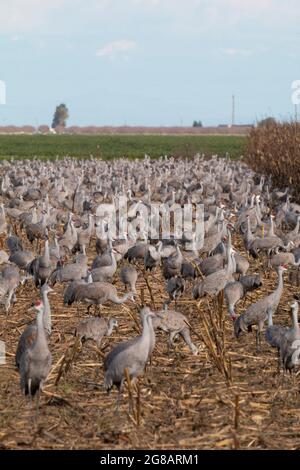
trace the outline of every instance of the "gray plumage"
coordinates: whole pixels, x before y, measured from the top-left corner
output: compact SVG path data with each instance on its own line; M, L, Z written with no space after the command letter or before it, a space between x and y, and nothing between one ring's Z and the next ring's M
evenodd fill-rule
M198 349L192 342L190 335L190 329L186 317L181 313L177 311L171 310L161 310L156 312L156 316L152 319L154 329L160 329L168 333L169 333L169 346L173 346L173 340L179 335L183 338L185 342L188 346L190 350L194 355L198 354Z
M245 297L246 293L258 288L262 285L260 277L256 275L241 276L240 281L233 281L226 284L224 291L224 295L228 308L229 313L234 320L236 316L235 313L235 306L241 299Z
M180 249L178 245L177 244L175 254L163 260L163 275L165 279L169 279L176 276L180 275L181 270L181 266L183 258Z
M160 241L156 247L152 245L149 245L147 250L145 253L144 257L144 261L145 269L150 271L159 265L161 260L161 256L162 242Z
M110 250L109 257L110 255L110 264L104 265L96 268L92 268L92 277L94 282L98 282L99 281L104 282L110 280L114 275L117 269L117 264L114 252L114 250Z
M297 351L300 347L300 330L298 322L298 314L299 306L297 300L291 304L292 323L292 327L286 330L282 344L280 349L280 353L282 360L283 365L285 370L291 372L296 368L295 359L299 360L299 353L297 356Z
M273 315L278 307L282 293L283 289L283 272L287 269L281 265L278 269L278 285L275 291L269 295L250 305L245 312L238 317L235 322L234 325L235 336L238 338L241 332L245 332L250 331L253 325L257 325L256 342L258 347L260 344L260 338L261 332L268 317L268 312L271 311Z
M66 288L64 292L64 296L63 301L64 299L64 305L71 305L74 301L74 297L76 293L76 291L79 285L84 285L87 283L91 283L93 282L91 274L89 271L87 277L79 280L73 281L70 282Z
M268 326L265 332L265 338L268 344L273 347L277 349L279 354L285 340L285 334L287 330L287 328L280 325L273 325L273 318L272 320L273 315L272 311L268 311Z
M35 283L36 287L40 287L46 283L54 267L50 258L49 243L46 239L45 244L44 254L36 258L28 265L27 270L28 273L33 276Z
M218 271L224 267L225 260L224 255L219 253L212 256L210 256L206 258L202 261L201 262L199 266L201 272L204 276L208 276L213 273L217 271Z
M101 342L101 341L104 336L110 336L114 328L118 326L117 319L111 318L107 321L106 319L98 317L91 317L84 320L79 323L76 328L75 335L80 338L81 341L86 341L90 339L94 340L99 347Z
M176 302L180 298L183 293L185 289L185 284L184 280L180 277L176 276L169 279L168 279L167 283L166 290L169 296L169 301L168 299L165 303L166 306L174 300Z
M133 293L131 292L127 293L122 297L118 297L117 291L115 286L107 282L94 282L88 283L80 284L75 288L69 298L68 303L70 305L74 302L85 302L91 305L101 305L108 301L111 301L117 304L123 303L128 299L134 300Z
M6 240L6 245L8 248L11 254L15 252L16 251L22 251L23 249L23 245L21 239L17 236L12 234L12 232L11 231L7 239Z
M181 267L181 275L183 279L195 279L199 274L196 268L190 262L184 261L183 260Z
M134 292L135 294L136 290L136 283L138 278L138 274L136 269L132 266L125 266L121 269L120 274L120 278L123 283L127 289L129 286L130 291Z
M131 263L132 261L139 260L144 260L144 258L149 246L147 243L138 243L128 249L124 256L124 259L129 259L127 260Z
M269 262L269 265L276 268L281 265L290 265L299 266L300 264L300 259L296 262L295 258L294 253L288 252L281 252L272 256L272 257Z
M27 326L26 328L20 336L16 352L15 359L16 366L19 370L20 366L21 358L25 351L33 344L36 339L37 333L37 324L36 322ZM54 291L46 284L41 288L41 295L44 306L43 321L43 325L47 339L51 334L52 329L51 326L51 310L47 294Z
M234 257L235 259L236 267L235 272L243 276L245 276L248 270L250 265L247 259L238 253L235 253Z
M19 367L21 389L23 394L33 396L41 391L43 385L50 371L52 362L52 357L50 352L48 346L43 323L43 303L41 302L36 305L37 317L37 332L35 340L32 343L24 352L21 357Z
M34 258L34 254L30 251L25 250L21 251L15 251L10 255L9 260L10 262L14 263L21 269L25 270L29 264Z
M121 392L125 377L125 369L127 368L131 380L135 381L137 377L143 373L146 364L149 359L151 351L153 348L153 338L150 325L154 315L148 307L144 307L140 312L143 330L141 335L129 341L118 344L106 357L104 363L105 376L104 379L104 386L108 392L115 385Z
M88 270L86 262L86 257L83 259L79 259L78 262L68 264L64 266L60 265L53 271L49 277L49 285L54 286L58 282L62 283L64 282L68 282L85 278L87 275L87 270Z
M235 270L235 263L232 249L228 246L227 263L227 267L211 274L195 286L193 290L193 298L196 299L200 298L207 294L212 295L216 295L224 289L227 283L233 280L233 273Z
M42 239L43 240L47 238L47 232L45 215L44 213L42 219L40 222L34 223L30 223L25 226L25 230L28 239L32 244L34 240L38 240Z

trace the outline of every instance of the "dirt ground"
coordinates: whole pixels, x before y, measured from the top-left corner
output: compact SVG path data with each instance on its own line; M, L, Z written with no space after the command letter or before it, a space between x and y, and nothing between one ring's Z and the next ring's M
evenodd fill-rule
M123 306L108 304L101 308L101 314L107 318L112 316L118 320L119 327L110 338L104 338L99 351L93 342L86 343L76 355L71 366L55 386L64 356L74 342L73 330L79 320L87 316L86 306L63 307L62 294L65 286L57 285L49 298L52 307L53 325L50 347L53 357L53 368L41 398L39 415L36 420L35 403L31 403L21 395L18 373L14 365L14 355L19 335L34 315L26 310L39 295L31 280L26 286L18 289L16 302L6 318L5 312L0 312L0 339L6 342L7 363L0 368L0 448L5 449L236 449L300 449L300 400L298 383L299 375L278 374L276 352L263 340L261 353L256 352L255 333L250 333L237 340L233 337L233 324L223 305L225 360L232 376L228 380L217 366L217 360L200 339L205 332L204 320L208 314L208 301L191 301L190 287L178 303L177 309L186 315L193 329L191 335L194 342L200 349L199 356L193 356L180 338L174 350L168 350L166 332L157 332L157 343L151 363L140 383L140 404L136 406L136 392L134 400L135 408L141 416L129 411L127 390L123 395L118 416L115 412L117 390L108 395L103 388L103 356L116 344L137 334L138 330L134 318L138 318L139 296L136 304L128 300ZM298 288L289 284L285 272L285 288L274 323L289 324L289 304ZM161 307L166 297L160 271L156 271L149 279L156 308ZM277 277L275 272L263 274L263 287L248 296L245 306L274 289ZM140 274L137 289L138 293L144 292L145 301L150 304L150 294L142 274ZM251 261L250 272L262 272L260 261ZM239 235L233 235L233 246L241 248ZM124 289L116 275L118 293L123 293ZM89 253L91 260L95 254L94 239ZM241 302L238 313L245 308Z

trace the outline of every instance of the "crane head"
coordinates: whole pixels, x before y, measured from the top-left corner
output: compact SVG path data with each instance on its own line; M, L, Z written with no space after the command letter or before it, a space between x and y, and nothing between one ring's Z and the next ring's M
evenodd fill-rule
M283 271L287 271L288 269L287 265L283 264L281 265L280 265L279 269Z
M33 310L37 312L41 311L44 305L42 301L43 300L37 299L34 303L32 307L28 309L30 310L28 311L33 311Z

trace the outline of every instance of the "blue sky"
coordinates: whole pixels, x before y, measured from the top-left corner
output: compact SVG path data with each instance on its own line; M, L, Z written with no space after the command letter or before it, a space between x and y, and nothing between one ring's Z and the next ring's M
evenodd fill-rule
M64 101L70 109L69 125L190 125L194 119L201 119L205 126L231 122L231 94L236 95L236 122L247 123L270 114L280 118L287 118L295 111L291 99L291 82L300 78L300 2L295 0L152 0L0 0L0 80L6 81L7 105L0 105L0 125L13 124L50 124L55 106Z

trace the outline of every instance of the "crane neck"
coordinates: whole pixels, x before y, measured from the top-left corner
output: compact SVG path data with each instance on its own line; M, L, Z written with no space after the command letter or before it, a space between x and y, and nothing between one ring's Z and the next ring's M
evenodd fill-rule
M52 327L51 322L51 310L50 303L49 301L47 292L43 291L42 292L42 298L44 306L43 321L44 330L49 334L50 336Z
M124 296L120 297L119 298L117 294L116 294L113 299L113 302L117 304L121 304L125 302L131 295L131 292L127 292L129 293L124 294Z
M268 233L268 236L275 236L274 229L274 223L272 215L270 218L270 229Z
M38 312L37 317L37 335L34 347L41 350L48 350L48 347L45 333L44 324L44 308Z
M298 308L299 310L298 303L297 305L293 307L292 312L292 320L293 328L299 331L298 316Z
M47 238L45 242L44 252L44 256L49 263L50 261L50 257L49 246L49 242Z
M279 295L281 295L283 288L283 271L279 270L278 275L278 285L276 291Z
M273 326L273 314L272 310L269 310L268 313L268 325L269 327Z

